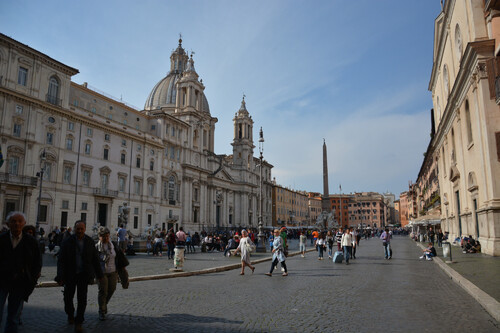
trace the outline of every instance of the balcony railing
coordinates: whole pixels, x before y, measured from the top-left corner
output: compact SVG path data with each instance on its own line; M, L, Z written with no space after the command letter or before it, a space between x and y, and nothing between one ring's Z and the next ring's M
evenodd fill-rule
M58 98L57 97L52 95L46 94L46 100L47 102L55 105L60 106L62 105L62 100Z
M118 195L118 191L115 191L103 188L94 188L93 190L93 194L97 196L113 197L117 197Z
M168 216L167 220L170 221L178 221L179 219L179 215L170 215L172 216Z
M0 173L0 183L6 183L16 185L35 187L36 187L38 182L38 178L36 177L15 175L7 173Z

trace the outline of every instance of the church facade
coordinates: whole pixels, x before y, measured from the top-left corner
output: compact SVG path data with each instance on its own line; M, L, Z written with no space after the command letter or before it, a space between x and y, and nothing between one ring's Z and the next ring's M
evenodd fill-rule
M116 229L119 215L125 205L129 210L127 228L136 235L141 233L149 226L165 229L182 227L189 232L241 227L257 228L261 204L263 225L271 225L271 177L272 165L264 160L262 164L262 200L260 200L261 168L260 160L254 156L253 120L247 109L244 97L233 119L234 124L233 155L215 154L214 149L215 124L219 120L211 115L203 84L194 68L194 59L185 52L180 39L177 49L171 53L169 73L155 85L147 99L143 110L138 110L90 87L87 83L81 85L70 81L77 70L0 33L0 143L5 163L0 168L0 213L4 219L8 212L17 210L25 212L29 224L38 224L47 231L59 226L72 226L76 220L85 220L89 226L101 224Z

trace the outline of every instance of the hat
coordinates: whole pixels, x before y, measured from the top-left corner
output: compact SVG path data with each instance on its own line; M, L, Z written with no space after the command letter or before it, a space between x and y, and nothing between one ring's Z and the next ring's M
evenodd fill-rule
M110 232L108 228L106 227L100 227L99 230L98 234L99 236L103 236L107 234L110 234Z

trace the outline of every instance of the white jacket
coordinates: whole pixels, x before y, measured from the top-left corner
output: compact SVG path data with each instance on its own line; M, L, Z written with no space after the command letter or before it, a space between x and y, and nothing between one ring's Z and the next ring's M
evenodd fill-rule
M351 234L349 233L345 233L342 235L341 242L341 246L352 246L352 239L353 239Z

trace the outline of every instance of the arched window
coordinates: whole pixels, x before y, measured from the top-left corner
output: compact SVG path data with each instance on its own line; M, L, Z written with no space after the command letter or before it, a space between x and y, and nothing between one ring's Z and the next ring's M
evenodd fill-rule
M457 23L455 30L455 46L457 58L460 62L460 60L462 56L463 47L462 38L459 25Z
M473 141L472 132L472 126L471 122L470 109L468 100L466 100L465 107L465 115L466 119L467 133L468 142L470 145Z
M436 107L437 115L436 119L439 123L441 119L441 108L439 96L437 96L436 101Z
M449 92L450 92L449 81L449 77L448 68L446 64L445 64L443 68L443 81L445 97L448 98Z
M59 83L58 79L54 76L52 76L49 80L49 84L47 96L47 102L51 103L52 104L59 105L59 98L58 100L59 92Z

